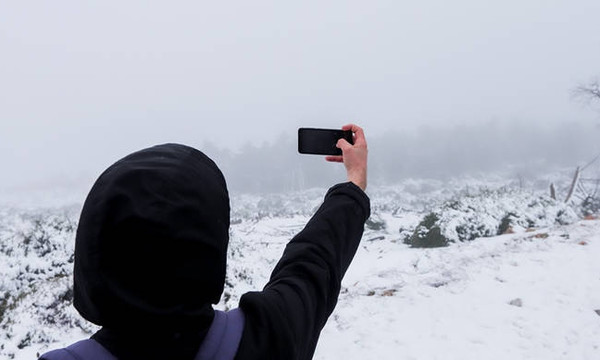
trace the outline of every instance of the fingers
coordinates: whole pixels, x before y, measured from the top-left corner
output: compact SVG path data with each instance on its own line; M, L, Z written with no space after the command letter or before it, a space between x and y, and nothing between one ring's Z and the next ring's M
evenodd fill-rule
M338 148L345 152L357 146L361 148L366 148L366 141L363 129L355 124L347 124L342 127L342 130L349 130L353 132L354 138L354 144L351 144L346 140L342 138L337 141L336 146ZM343 154L336 156L325 156L326 161L333 162L344 162Z
M342 163L343 161L343 156L327 156L325 157L326 161L333 162L337 162Z
M342 130L351 130L354 134L354 144L362 145L366 145L366 140L363 129L357 125L353 124L347 124L342 127Z
M339 139L337 143L336 142L336 147L342 150L342 152L346 150L347 149L352 147L353 146L344 139ZM326 160L330 162L343 162L343 157L342 155L338 155L336 156L326 156Z
M353 145L352 145L346 140L342 138L343 139L339 139L335 146L343 151L344 151L350 148L352 148Z

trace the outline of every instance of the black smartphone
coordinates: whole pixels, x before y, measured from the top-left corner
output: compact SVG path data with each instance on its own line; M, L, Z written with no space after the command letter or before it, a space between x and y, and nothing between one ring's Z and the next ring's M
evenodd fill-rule
M353 135L351 130L328 129L308 128L298 128L298 152L304 154L331 155L342 155L341 149L337 148L336 145L339 139L344 138L351 144L353 144Z

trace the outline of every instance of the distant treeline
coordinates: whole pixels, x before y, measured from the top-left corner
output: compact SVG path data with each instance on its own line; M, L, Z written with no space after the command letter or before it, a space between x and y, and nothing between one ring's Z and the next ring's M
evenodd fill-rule
M600 150L600 127L594 124L572 123L548 126L533 125L525 123L499 124L492 122L445 128L422 126L418 130L409 132L392 131L383 135L367 136L369 147L369 181L373 184L390 184L406 178L433 178L442 179L474 173L514 171L515 176L526 177L554 169L580 165L594 157ZM259 144L247 144L236 152L221 149L208 142L201 148L216 161L224 172L231 190L247 192L273 192L299 190L314 187L325 187L344 180L345 174L342 164L329 164L321 156L298 155L295 135L281 135L276 141Z

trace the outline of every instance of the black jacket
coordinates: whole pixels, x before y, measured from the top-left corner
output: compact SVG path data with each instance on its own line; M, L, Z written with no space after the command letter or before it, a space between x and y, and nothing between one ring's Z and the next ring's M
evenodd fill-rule
M311 359L321 331L337 302L342 279L356 251L363 233L364 224L370 213L369 199L363 191L351 182L333 186L328 192L322 205L303 230L290 241L263 291L247 293L241 297L240 306L246 315L246 325L236 360L254 359Z
M74 278L74 304L83 317L103 328L92 337L120 359L192 359L215 315L211 305L218 302L223 290L229 229L229 200L225 179L216 165L200 151L182 145L168 144L153 147L131 154L109 167L94 184L83 207L76 238ZM330 188L321 207L302 231L290 242L264 290L243 295L239 304L246 315L246 323L236 359L310 359L314 351L320 332L337 301L341 280L358 246L369 211L369 199L360 188L351 183L344 183Z

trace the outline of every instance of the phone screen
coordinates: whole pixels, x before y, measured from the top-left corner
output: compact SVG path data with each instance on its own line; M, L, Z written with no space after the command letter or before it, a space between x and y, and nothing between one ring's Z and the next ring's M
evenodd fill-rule
M299 153L306 154L329 155L342 155L342 150L336 147L337 141L342 138L346 139L351 144L353 144L353 138L351 130L326 129L308 128L300 128L298 131L298 149Z

